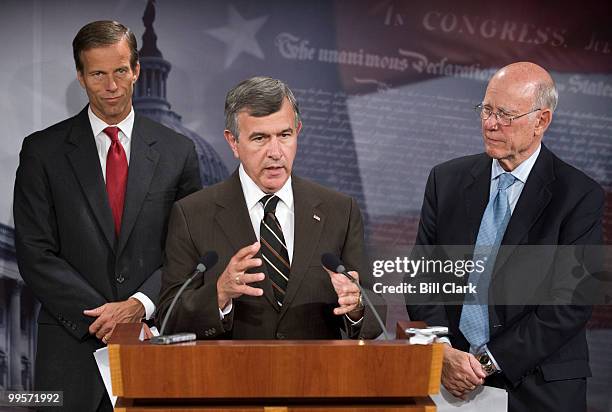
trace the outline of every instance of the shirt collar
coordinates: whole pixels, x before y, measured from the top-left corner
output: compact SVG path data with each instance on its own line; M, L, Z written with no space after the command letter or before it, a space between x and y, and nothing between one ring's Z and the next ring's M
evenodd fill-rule
M266 194L266 193L262 191L248 175L244 169L242 162L239 167L239 176L248 211L250 211ZM291 175L289 177L283 186L275 194L291 211L293 207L293 196Z
M88 110L88 115L93 133L94 137L99 135L106 127L113 126L117 126L121 131L127 138L129 140L131 136L133 128L135 116L133 105L128 116L116 125L110 125L105 122L94 114L91 108L91 105L89 105Z
M525 184L530 173L536 161L541 149L541 143L536 150L529 158L524 161L510 173L524 184ZM497 159L494 159L492 163L491 176L491 180L496 179L500 175L506 172L502 167Z

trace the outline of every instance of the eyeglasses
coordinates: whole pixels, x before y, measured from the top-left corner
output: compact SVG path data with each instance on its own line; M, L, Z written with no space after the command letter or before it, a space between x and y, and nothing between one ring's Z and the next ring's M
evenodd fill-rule
M512 123L512 121L532 113L541 110L541 108L537 108L525 113L518 115L510 115L499 111L494 113L491 108L485 107L481 104L479 104L474 107L474 109L479 115L482 120L487 120L492 116L490 115L495 115L497 122L503 126L510 126Z

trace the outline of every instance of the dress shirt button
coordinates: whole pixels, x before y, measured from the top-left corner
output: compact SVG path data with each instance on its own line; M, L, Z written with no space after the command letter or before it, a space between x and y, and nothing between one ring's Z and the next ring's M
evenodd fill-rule
M282 333L277 333L276 336L277 339L286 339L286 335Z
M118 275L117 275L116 279L117 283L121 284L122 283L125 281L125 277L121 274L120 274Z

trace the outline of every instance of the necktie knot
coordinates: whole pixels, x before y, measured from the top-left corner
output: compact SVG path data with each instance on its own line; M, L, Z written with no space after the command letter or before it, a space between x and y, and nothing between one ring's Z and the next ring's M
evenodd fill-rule
M274 214L276 210L277 205L280 199L279 197L278 197L274 194L264 195L260 200L264 208L264 214L272 213Z
M516 177L510 173L504 173L499 176L498 189L499 190L506 190L511 186L513 185L516 180Z
M103 130L106 135L110 138L112 143L116 143L119 141L118 138L119 128L115 126L110 126L108 127L107 127Z

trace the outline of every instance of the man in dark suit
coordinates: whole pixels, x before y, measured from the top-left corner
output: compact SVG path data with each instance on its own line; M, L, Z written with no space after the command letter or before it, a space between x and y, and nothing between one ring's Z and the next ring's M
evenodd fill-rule
M541 143L557 103L557 92L551 76L542 68L532 63L522 62L503 67L490 79L483 102L477 108L481 118L486 153L455 159L437 166L432 170L427 183L416 245L473 245L474 258L488 258L482 277L468 278L480 288L470 305L468 296L462 297L463 305L412 305L407 295L408 310L411 319L449 326L450 339L445 346L442 383L454 396L463 397L483 383L508 389L508 411L586 411L586 377L590 376L585 327L592 311L589 305L571 305L573 288L576 282L568 266L570 254L558 252L601 243L604 196L601 187L583 173L559 159Z
M64 393L64 411L112 410L92 354L107 342L116 324L122 322L137 322L150 317L155 309L160 286L160 270L169 212L174 201L201 188L195 149L191 141L159 124L134 113L131 100L133 88L140 71L136 41L133 32L117 22L99 21L84 26L75 37L73 47L78 78L89 98L89 105L75 116L27 137L24 141L15 183L14 206L17 257L21 275L42 304L39 319L35 380L35 390L58 390Z
M193 331L200 338L267 339L340 339L342 328L351 337L373 338L381 333L370 310L362 306L359 288L342 275L325 271L319 262L324 252L336 253L360 283L370 284L370 275L363 271L363 226L359 208L353 199L291 174L301 125L297 103L290 89L281 81L264 77L256 77L241 82L228 93L225 105L226 124L225 137L240 165L237 171L225 181L187 197L176 203L171 214L166 245L159 319L165 314L177 291L196 266L199 257L211 249L219 253L219 262L181 296L168 322L170 331Z

